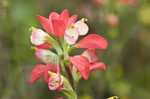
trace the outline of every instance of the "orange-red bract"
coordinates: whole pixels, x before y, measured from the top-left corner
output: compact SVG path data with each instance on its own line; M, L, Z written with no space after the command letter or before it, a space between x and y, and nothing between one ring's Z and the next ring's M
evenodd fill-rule
M50 77L48 75L48 71L51 71L56 72L56 67L55 69L54 65L50 64L44 65L40 64L36 66L32 71L32 73L30 77L30 81L28 82L33 83L37 82L35 81L37 80L43 76L44 76L46 83L48 78L46 77Z
M81 74L85 80L87 80L89 75L90 70L89 66L90 68L90 64L88 59L84 56L78 55L79 56L69 57L69 59L71 62L77 69Z
M93 48L102 49L106 49L108 45L107 39L106 41L102 36L100 36L97 34L90 34L88 35L82 39L77 43L77 46L80 48Z
M64 36L65 30L69 28L74 22L75 24L76 18L77 20L77 15L72 15L74 16L69 17L69 14L67 9L66 9L59 15L58 13L54 12L50 13L49 18L46 18L42 16L38 15L37 14L38 19L40 22L40 23L47 33L52 34L52 33L58 38L62 38Z

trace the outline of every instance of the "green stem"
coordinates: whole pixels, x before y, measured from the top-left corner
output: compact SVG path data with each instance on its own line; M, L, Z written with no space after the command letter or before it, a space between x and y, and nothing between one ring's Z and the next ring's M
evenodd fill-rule
M52 43L52 45L56 50L59 56L61 56L63 53L61 47L60 47L58 42L50 36L47 36L46 38L46 42L49 42L51 45Z

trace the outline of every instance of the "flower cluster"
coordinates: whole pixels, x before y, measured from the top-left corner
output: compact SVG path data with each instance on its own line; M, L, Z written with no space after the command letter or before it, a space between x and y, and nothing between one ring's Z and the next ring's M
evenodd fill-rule
M38 29L34 27L32 27L32 33L30 38L31 42L35 47L34 46L35 51L35 55L39 61L43 63L36 66L32 71L32 73L30 79L30 83L33 83L39 79L39 78L44 77L45 81L48 85L49 90L56 90L61 91L65 90L64 93L69 92L65 95L68 95L68 97L73 97L69 99L75 99L76 95L74 94L73 85L77 83L82 77L86 80L88 79L89 74L91 71L100 70L105 70L105 64L102 62L97 62L98 58L98 54L96 50L96 49L100 49L102 50L106 49L108 44L106 40L102 37L97 34L89 34L82 39L78 41L79 36L83 36L87 34L89 30L89 28L87 24L86 23L87 19L83 18L81 20L77 21L77 15L73 15L70 17L67 9L66 9L60 14L59 14L55 12L51 12L48 19L42 16L38 15L37 16L39 21L45 31L41 30L43 29ZM71 56L70 55L73 49L79 49L83 48L86 50L79 55ZM67 94L70 93L70 96Z

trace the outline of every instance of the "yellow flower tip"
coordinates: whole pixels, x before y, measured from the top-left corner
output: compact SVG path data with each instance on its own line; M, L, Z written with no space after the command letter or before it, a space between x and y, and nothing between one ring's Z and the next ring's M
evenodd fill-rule
M48 74L51 76L55 76L55 73L53 72L48 71Z
M83 22L87 22L89 20L86 18L82 18L81 21Z
M31 50L32 48L35 52L38 48L34 46L33 46L31 46Z
M30 29L30 30L35 31L38 29L32 26Z
M119 99L119 97L117 96L113 96L108 98L106 99Z
M72 24L70 28L71 29L75 28L74 27L74 24Z

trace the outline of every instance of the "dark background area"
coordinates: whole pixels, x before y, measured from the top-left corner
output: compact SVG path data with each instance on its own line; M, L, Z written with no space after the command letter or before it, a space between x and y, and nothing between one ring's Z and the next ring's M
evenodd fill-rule
M108 49L104 51L99 50L99 61L104 61L107 67L106 71L100 71L92 72L88 80L81 80L78 87L78 92L80 99L105 99L108 97L116 95L120 97L120 99L150 99L150 33L150 0L138 0L137 3L129 4L122 2L118 0L100 0L103 2L103 6L99 3L95 3L91 0L0 0L0 99L53 99L57 95L57 91L50 91L44 81L43 78L39 80L33 85L29 83L29 78L32 70L36 64L41 63L35 58L30 42L30 34L29 27L34 26L40 28L41 27L36 17L37 13L48 18L49 12L55 11L59 13L65 9L69 9L70 15L75 14L79 15L78 20L84 17L88 19L88 24L90 28L89 33L97 33L107 39L109 43ZM112 26L106 19L113 13L118 19L118 23Z

